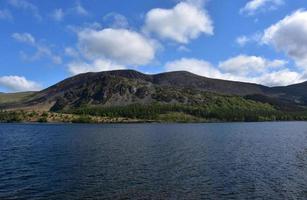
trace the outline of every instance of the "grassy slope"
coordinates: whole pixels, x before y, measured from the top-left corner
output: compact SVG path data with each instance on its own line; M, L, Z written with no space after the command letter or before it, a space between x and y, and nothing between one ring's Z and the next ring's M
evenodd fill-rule
M35 93L33 92L22 92L20 93L0 93L0 104L14 103L19 102L28 98Z

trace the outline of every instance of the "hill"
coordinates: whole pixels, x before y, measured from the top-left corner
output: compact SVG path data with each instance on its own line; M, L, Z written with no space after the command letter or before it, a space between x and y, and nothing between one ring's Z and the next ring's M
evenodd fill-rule
M156 115L174 113L182 113L203 118L220 118L213 115L220 115L224 112L232 115L227 117L242 120L248 116L234 116L235 112L244 112L250 117L253 115L260 117L271 117L282 114L275 112L304 112L307 104L307 83L298 84L285 87L268 87L256 84L222 80L203 77L185 71L171 72L152 75L148 75L132 70L118 70L105 72L80 74L62 81L57 84L36 93L28 93L18 94L19 98L8 95L4 95L6 100L1 100L0 94L0 108L7 110L29 110L61 112L80 114L102 115L106 113L119 117L138 117L128 113L134 109L141 113L143 119L153 118L146 110L151 109L152 115ZM196 115L195 112L203 112L207 115L201 114ZM161 112L155 111L159 108Z

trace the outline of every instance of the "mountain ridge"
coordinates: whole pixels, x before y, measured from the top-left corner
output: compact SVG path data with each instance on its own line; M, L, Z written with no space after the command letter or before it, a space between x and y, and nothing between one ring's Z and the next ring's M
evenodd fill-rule
M209 93L221 95L230 95L243 97L255 101L259 101L259 97L263 97L260 102L265 103L271 103L275 101L284 104L291 104L301 106L305 106L307 102L307 82L281 87L269 87L258 84L217 79L200 76L186 71L177 71L161 73L149 75L133 70L112 70L114 71L94 72L89 72L70 77L56 84L36 93L31 93L27 99L23 99L18 102L0 104L0 108L5 109L31 109L54 110L59 110L72 107L78 107L86 105L117 106L135 104L144 104L161 103L174 104L178 103L183 104L191 104L195 101L201 103L205 99L199 100L197 94ZM191 95L191 91L196 94Z

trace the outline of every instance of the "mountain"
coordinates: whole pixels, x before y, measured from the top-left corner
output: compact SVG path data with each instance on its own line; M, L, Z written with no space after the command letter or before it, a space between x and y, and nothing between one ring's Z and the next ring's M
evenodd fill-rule
M18 121L33 122L93 122L97 123L106 122L116 122L155 121L194 121L198 122L209 121L256 121L279 120L307 120L307 82L283 87L267 87L262 85L247 83L214 79L200 76L184 71L170 72L152 75L145 74L132 70L118 70L103 72L82 74L69 78L39 92L32 92L9 94L0 94L0 122L14 122Z
M291 97L293 98L292 100L296 103L304 104L305 106L307 103L307 82L303 82L303 83L291 85L284 87L279 87L273 88L278 92L286 94L286 95L291 101Z
M218 96L238 96L245 99L263 103L268 103L280 109L298 108L307 105L307 82L285 87L267 87L262 85L247 83L214 79L203 77L184 71L170 72L152 75L148 75L132 70L118 70L103 72L82 74L69 78L46 89L35 93L23 93L23 98L19 98L18 101L1 101L0 95L0 108L5 109L27 109L59 111L88 106L102 106L106 107L117 106L125 106L134 104L149 105L154 103L171 104L196 105L201 105L205 103L209 97Z

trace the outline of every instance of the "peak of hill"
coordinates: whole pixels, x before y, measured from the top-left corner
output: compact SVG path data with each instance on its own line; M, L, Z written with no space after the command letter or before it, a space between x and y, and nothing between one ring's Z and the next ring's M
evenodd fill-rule
M196 90L219 93L224 94L239 95L243 95L259 93L263 94L270 91L270 88L263 86L255 84L239 82L222 80L217 79L213 79L201 76L185 71L181 71L169 72L152 75L148 75L137 71L131 70L117 70L113 71L110 71L94 73L86 73L75 76L67 79L52 87L47 89L48 90L56 88L69 88L73 85L80 84L90 81L90 82L94 82L100 80L107 77L118 78L123 78L136 81L142 81L161 86L180 88L186 88Z
M62 81L48 88L23 98L17 102L8 101L4 103L0 101L0 108L12 108L51 110L55 111L86 106L103 106L107 107L114 106L122 106L134 104L141 104L146 105L154 103L170 104L199 105L203 104L216 95L229 96L237 96L255 101L273 104L278 106L289 105L294 105L305 106L307 103L307 82L285 87L276 87L272 88L261 85L255 84L215 79L200 76L184 71L169 72L151 75L144 74L133 70L117 70L94 73L86 73L75 76Z

